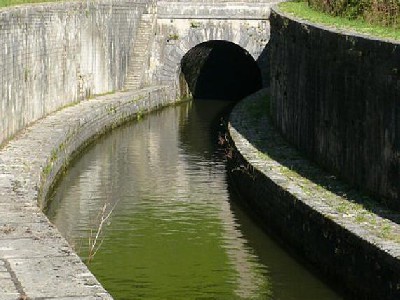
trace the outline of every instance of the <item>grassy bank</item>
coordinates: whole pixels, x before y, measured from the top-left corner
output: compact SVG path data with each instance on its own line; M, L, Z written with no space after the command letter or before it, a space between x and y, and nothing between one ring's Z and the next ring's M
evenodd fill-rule
M62 1L60 0L0 0L0 8L3 7L7 7L11 6L24 4L35 3L51 2Z
M315 9L329 14L335 16L340 16L352 19L362 19L370 23L383 25L389 27L400 28L400 0L333 0L335 1L327 0L301 0L307 2L309 6Z
M316 10L310 7L307 2L298 1L294 2L285 2L280 4L279 8L283 11L302 19L307 20L313 23L319 23L333 28L351 30L359 33L390 39L400 40L400 29L376 24L372 24L362 19L350 19L345 17L335 16Z

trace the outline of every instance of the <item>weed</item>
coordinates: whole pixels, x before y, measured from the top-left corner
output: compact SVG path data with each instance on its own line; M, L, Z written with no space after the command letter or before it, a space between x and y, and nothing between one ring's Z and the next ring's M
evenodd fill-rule
M381 229L379 236L386 239L391 239L392 237L392 229L390 225L388 224L386 224L382 226Z
M47 177L50 173L52 169L52 162L50 162L47 164L42 169L42 173L44 177Z
M199 28L200 27L200 23L194 22L193 21L190 23L190 27L193 28Z
M24 71L24 81L27 82L29 80L30 70L27 68L25 68Z
M143 117L143 111L139 110L136 114L136 118L138 121L142 119Z
M108 105L110 106L106 106L105 109L109 114L115 114L117 111L116 107L113 105Z
M179 35L175 34L169 34L168 39L167 41L176 40L180 39L179 38Z
M356 222L359 223L363 223L367 221L366 213L364 212L360 212L362 213L358 213L355 219Z

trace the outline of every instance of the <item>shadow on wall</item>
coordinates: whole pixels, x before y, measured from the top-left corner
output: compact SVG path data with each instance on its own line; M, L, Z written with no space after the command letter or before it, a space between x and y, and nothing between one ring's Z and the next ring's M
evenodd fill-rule
M243 48L231 42L219 40L212 40L200 44L188 51L182 59L181 64L181 70L192 94L195 99L213 99L237 101L258 90L262 87L262 81L260 69L251 55Z
M256 62L261 71L262 80L262 84L263 88L266 88L270 86L270 43L267 43L265 47L257 59Z

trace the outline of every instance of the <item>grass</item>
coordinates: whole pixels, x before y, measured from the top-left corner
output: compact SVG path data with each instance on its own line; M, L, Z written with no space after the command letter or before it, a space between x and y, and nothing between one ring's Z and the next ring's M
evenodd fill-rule
M37 3L49 2L53 2L62 1L60 0L0 0L0 7L6 7L18 5L24 4Z
M363 34L389 39L400 40L400 29L391 28L380 25L371 24L365 21L358 19L353 19L353 20L342 17L337 17L317 11L309 7L306 2L297 1L295 2L284 2L278 5L282 11L299 18L308 21L321 24L341 30L351 30Z

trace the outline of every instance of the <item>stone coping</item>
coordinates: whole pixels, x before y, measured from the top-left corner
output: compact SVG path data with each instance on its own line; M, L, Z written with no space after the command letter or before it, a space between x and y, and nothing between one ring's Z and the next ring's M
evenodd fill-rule
M22 131L0 150L0 299L36 299L112 299L57 230L42 212L41 207L45 206L45 198L61 171L68 165L69 161L91 141L100 135L123 122L154 109L173 103L174 96L167 87L152 87L132 92L121 92L102 96L67 107L36 122Z
M243 174L239 180L243 182L243 176L251 179L255 184L254 189L259 189L257 176L262 177L263 183L275 187L278 191L277 200L271 195L264 196L252 203L261 203L258 208L249 203L250 209L261 211L263 206L271 207L268 201L279 201L278 207L288 207L286 202L288 198L295 202L291 208L302 207L301 211L307 211L308 216L318 215L322 221L317 226L317 230L321 232L316 244L306 246L316 248L315 254L325 248L324 240L335 240L334 234L341 235L335 238L339 241L332 246L333 256L343 253L352 254L340 248L351 241L355 244L345 245L358 250L358 254L369 258L373 270L367 276L372 278L372 282L363 282L367 285L372 285L382 279L379 274L375 276L373 269L377 273L381 271L387 275L385 279L387 291L377 291L376 295L381 295L380 299L399 299L400 279L397 273L400 268L400 214L380 206L374 199L360 193L306 159L296 150L287 143L275 129L267 116L269 111L268 90L264 89L250 96L239 103L231 113L228 127L231 143L232 159L237 161L231 172ZM284 218L274 222L275 228L288 227L281 231L290 230L290 222ZM364 291L375 287L355 287L363 292L367 299L378 299L367 295L372 291ZM293 242L290 237L280 236L279 239L286 240L289 245L297 247L301 241ZM319 269L336 269L333 261L325 261L329 266L319 266ZM336 270L328 273L335 273L345 281L350 274L339 274ZM314 221L310 216L310 220L303 219L300 223L307 224ZM270 216L266 217L261 212L261 216L268 224ZM323 228L333 223L333 229ZM306 257L314 263L320 263L312 258ZM235 150L239 153L240 158L235 157ZM270 188L267 193L273 193L274 188ZM265 213L274 216L274 211ZM346 288L355 288L350 285ZM372 256L378 260L373 261Z
M25 11L35 9L39 11L46 11L49 9L56 9L54 8L65 9L67 5L69 7L74 7L78 8L82 6L97 5L112 5L114 2L114 0L96 0L92 1L76 0L70 0L66 1L60 0L55 1L44 2L30 3L24 3L12 5L10 6L0 7L0 18L6 15L19 15ZM132 3L137 5L148 6L150 2L149 0L117 0L121 4L132 5Z
M268 20L272 6L282 1L283 0L267 0L261 3L259 2L225 2L217 3L181 2L158 1L157 6L157 14L159 19L207 19L252 20Z

